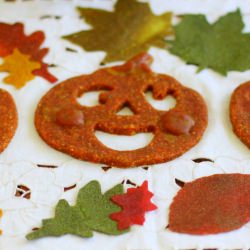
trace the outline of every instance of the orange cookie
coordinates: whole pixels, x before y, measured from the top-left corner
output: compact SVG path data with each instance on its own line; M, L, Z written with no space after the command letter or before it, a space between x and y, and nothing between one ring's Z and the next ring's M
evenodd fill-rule
M246 82L238 87L234 92L231 98L230 109L230 116L233 127L233 129L235 133L241 140L244 143L250 148L250 82Z
M18 120L16 107L13 99L10 94L6 91L2 89L0 89L0 138L0 152L2 152L8 145L15 133L17 126Z
M169 76L152 72L149 67L153 58L147 54L140 54L123 65L119 66L101 69L89 75L84 75L70 79L51 89L42 99L37 108L35 118L35 124L38 132L45 142L56 149L79 159L125 168L130 167L160 163L176 158L198 143L207 125L207 108L202 98L197 92L183 86L173 78ZM107 133L123 135L132 135L142 132L149 132L154 133L154 137L147 147L134 150L124 151L119 151L111 149L102 144L95 136L95 130L99 130ZM168 111L160 111L153 108L146 100L144 93L148 90L152 90L154 98L163 99L169 94L175 97L177 103L175 107ZM96 90L107 90L99 96L100 105L93 107L81 106L76 99L86 92ZM123 106L129 106L135 115L126 116L116 115Z

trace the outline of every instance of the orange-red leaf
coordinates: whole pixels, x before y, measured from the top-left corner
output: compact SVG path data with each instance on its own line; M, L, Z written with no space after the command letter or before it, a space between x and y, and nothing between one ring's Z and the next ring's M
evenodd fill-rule
M123 230L128 228L132 225L136 224L143 225L145 218L145 212L150 211L157 209L157 208L151 201L153 194L148 189L148 183L146 180L140 187L134 188L129 188L126 194L116 195L111 198L111 200L122 208L122 211L116 213L110 214L110 218L117 221L119 230Z
M0 57L5 57L13 53L14 49L18 49L21 53L30 56L30 60L36 62L40 63L41 67L39 69L35 69L33 72L34 75L40 76L46 79L52 83L58 80L57 78L48 72L48 65L42 62L43 58L49 52L48 48L44 48L40 49L41 46L45 39L45 34L41 31L35 32L28 36L24 35L24 25L21 23L16 23L12 25L4 23L0 23Z
M183 188L179 191L170 207L169 222L169 229L175 232L200 235L221 233L231 231L239 228L250 221L250 175L238 174L218 174L212 176L200 178L190 183L186 183Z

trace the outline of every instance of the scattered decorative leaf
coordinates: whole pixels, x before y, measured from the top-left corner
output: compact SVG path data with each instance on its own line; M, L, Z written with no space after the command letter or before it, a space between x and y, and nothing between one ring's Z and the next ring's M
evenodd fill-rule
M116 195L112 196L112 201L122 207L122 211L110 214L110 218L118 222L118 229L123 230L128 228L134 224L143 225L145 218L145 212L150 211L157 209L157 207L150 201L153 195L148 189L148 183L146 180L140 187L134 188L129 188L126 194Z
M114 8L115 12L110 12L98 9L78 8L80 15L94 28L91 30L81 31L77 33L65 36L64 38L82 47L88 51L95 51L99 50L108 52L104 60L105 62L109 62L122 60L126 60L132 57L136 54L147 51L152 46L156 46L161 48L166 47L164 40L166 36L172 33L171 24L171 13L165 13L159 16L154 15L151 11L148 3L143 3L132 0L118 0Z
M42 221L42 228L32 232L25 237L29 240L32 240L43 237L48 236L59 236L67 234L71 234L83 237L92 237L93 234L89 227L85 225L84 221L85 217L80 208L76 206L71 208L66 200L60 200L57 206L56 205L55 217L51 219L47 219Z
M206 68L210 68L224 75L226 75L228 71L244 71L250 69L250 33L242 33L244 26L240 10L237 10L222 17L213 24L209 24L204 15L185 15L183 19L175 28L176 38L172 43L173 47L169 51L182 58L189 64L193 64L198 66L198 72Z
M93 230L100 232L113 235L118 235L127 232L118 230L117 227L116 222L110 219L109 215L114 212L120 211L120 207L111 201L111 197L118 195L123 193L123 187L121 184L117 185L102 195L100 184L96 181L91 181L79 191L76 204L75 206L70 206L66 200L60 200L56 207L55 218L43 220L41 228L25 236L29 240L33 240L41 237L50 236L60 236L66 234L72 234L84 237L93 237Z
M120 207L111 201L111 197L117 195L121 195L123 192L123 187L120 183L102 195L100 184L96 181L92 181L87 185L83 188L81 190L78 195L77 199L77 203L81 210L85 215L86 219L84 221L86 225L93 230L104 233L114 235L118 235L125 232L117 229L117 226L116 222L110 219L109 216L112 213L120 211Z
M217 174L210 176L200 178L190 183L186 183L182 189L176 195L170 207L169 222L169 229L174 232L198 235L214 234L231 231L239 228L248 222L250 217L250 212L249 208L250 204L250 175L242 174Z
M38 69L34 69L33 72L34 75L40 76L46 79L52 83L57 81L57 78L56 78L48 72L48 65L42 61L45 56L49 50L46 48L39 49L45 39L44 32L40 31L35 32L28 36L24 35L24 26L22 23L8 24L4 23L0 23L0 57L5 57L11 55L17 48L22 54L30 56L30 60L39 63L40 67Z
M20 88L24 86L27 82L33 79L34 79L34 75L32 73L35 69L39 69L41 66L40 64L36 62L30 61L29 56L24 54L20 53L18 49L15 49L13 53L14 54L9 55L4 58L4 62L0 67L0 72L8 72L9 76L5 77L4 80L5 83L10 84L14 86L19 89Z

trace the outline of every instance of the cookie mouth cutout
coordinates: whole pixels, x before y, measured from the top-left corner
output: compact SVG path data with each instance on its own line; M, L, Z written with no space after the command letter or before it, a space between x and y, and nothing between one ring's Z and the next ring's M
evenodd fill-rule
M134 135L122 135L112 134L97 130L96 132L95 130L95 135L99 142L100 142L105 145L105 146L114 150L121 151L130 151L146 147L150 144L154 137L154 133L138 133Z

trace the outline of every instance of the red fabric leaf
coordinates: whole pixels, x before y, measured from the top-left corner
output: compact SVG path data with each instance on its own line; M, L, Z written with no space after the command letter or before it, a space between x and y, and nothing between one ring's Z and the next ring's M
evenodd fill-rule
M53 83L57 81L57 78L48 72L48 65L42 62L43 58L49 52L48 48L44 48L40 49L40 47L45 40L45 36L43 32L39 31L35 32L29 36L24 35L24 27L22 23L16 23L12 25L4 23L0 23L0 57L5 57L12 54L16 47L22 54L29 55L32 62L33 61L38 62L42 65L41 68L33 71L34 75L40 76L46 79L50 82Z
M118 222L118 229L123 230L128 228L132 225L136 224L143 225L145 218L145 212L150 211L157 209L157 208L151 201L153 194L148 189L148 183L146 180L140 187L134 188L129 188L126 194L112 196L111 200L122 208L122 211L116 213L110 214L110 218Z
M183 188L179 191L170 207L169 222L169 229L174 232L200 235L213 234L231 231L239 228L250 221L250 175L238 174L218 174L212 176L200 178L190 183L186 183Z

